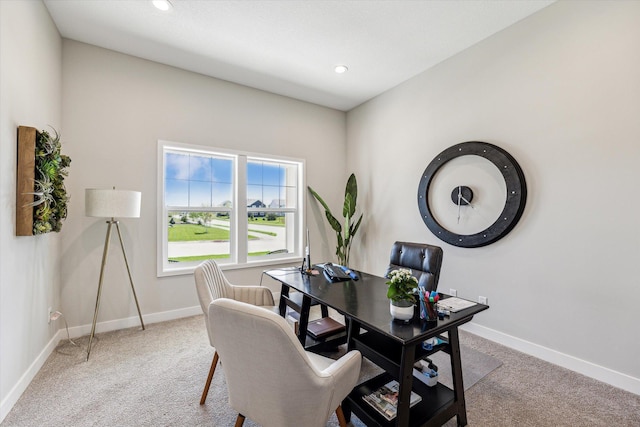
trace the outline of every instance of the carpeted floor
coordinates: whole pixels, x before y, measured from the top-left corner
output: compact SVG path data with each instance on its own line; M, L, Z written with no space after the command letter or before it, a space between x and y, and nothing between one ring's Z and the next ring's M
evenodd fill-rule
M146 331L135 328L100 334L92 349L91 359L85 363L86 337L75 341L81 346L76 348L65 340L52 355L2 423L2 427L61 426L232 426L236 415L227 403L225 379L221 368L216 371L206 405L199 406L199 400L214 350L209 346L202 315L188 318L148 325ZM465 386L469 426L640 426L640 397L533 358L462 331L461 336ZM474 358L485 359L477 363L490 373L474 380L469 373L473 371ZM363 377L374 375L377 367L367 362L363 371ZM447 360L437 362L445 382ZM502 366L492 371L484 365L488 361ZM338 426L334 414L327 426ZM245 427L256 427L256 423L246 420ZM362 423L354 417L353 426L361 427ZM445 426L456 426L455 420L450 420Z

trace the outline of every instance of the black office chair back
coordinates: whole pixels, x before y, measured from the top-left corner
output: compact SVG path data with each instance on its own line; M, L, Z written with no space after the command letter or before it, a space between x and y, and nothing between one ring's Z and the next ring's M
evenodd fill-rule
M392 248L390 256L390 263L385 275L388 276L390 272L401 268L410 269L413 275L418 279L419 285L429 291L436 291L443 257L443 251L440 247L427 244L404 242L395 242Z

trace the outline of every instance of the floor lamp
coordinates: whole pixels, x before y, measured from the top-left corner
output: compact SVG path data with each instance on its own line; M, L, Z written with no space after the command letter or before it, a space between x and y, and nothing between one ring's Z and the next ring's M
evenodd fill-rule
M85 216L96 217L111 218L105 222L108 224L103 253L93 322L87 350L87 362L89 359L92 342L95 334L96 324L99 308L105 268L109 248L112 226L115 225L117 231L134 297L142 328L145 329L132 278L119 226L119 221L114 218L139 218L140 214L141 193L136 191L118 190L114 189L85 189Z

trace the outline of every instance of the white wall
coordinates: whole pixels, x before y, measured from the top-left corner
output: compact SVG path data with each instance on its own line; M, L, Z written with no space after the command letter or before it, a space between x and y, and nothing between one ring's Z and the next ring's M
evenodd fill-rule
M121 221L143 314L150 322L199 310L191 276L156 278L156 140L161 139L307 158L307 182L338 210L347 174L356 171L365 220L352 255L355 266L373 273L383 273L392 241L407 240L440 244L446 249L440 290L457 289L462 297L488 296L492 308L475 319L476 331L539 355L587 371L592 364L592 375L639 393L640 366L634 360L640 349L633 324L640 291L634 272L639 258L640 229L633 220L640 203L633 195L640 174L633 165L639 159L640 107L639 2L560 2L485 41L347 114L343 113L210 78L60 38L41 2L0 1L0 192L0 306L0 376L1 420L50 352L59 325L46 325L46 307L61 308L76 333L87 333L92 318L105 228L103 220L84 217L84 188L92 187L135 189L143 191L142 219ZM420 175L433 156L451 144L474 139L496 143L511 152L523 166L530 191L525 214L514 231L504 239L486 248L462 249L448 246L432 236L419 218L415 193ZM61 233L35 237L15 237L15 143L18 124L44 129L50 124L63 133L63 151L73 158L67 185L72 197L69 215ZM112 245L99 321L102 330L138 324L122 257ZM333 257L335 237L313 201L307 216L316 261ZM228 271L231 279L238 284L258 282L261 269ZM615 309L603 310L602 298L616 298ZM548 292L543 304L538 303L541 293Z
M640 394L640 342L637 331L640 282L636 276L640 254L639 198L635 196L640 176L640 2L559 2L347 113L348 158L359 179L361 200L366 214L360 244L352 256L358 267L374 273L383 273L394 240L425 242L444 247L444 258L439 290L457 289L460 296L475 300L479 295L488 296L491 309L475 317L476 331ZM526 209L518 225L507 237L487 247L471 249L453 247L435 238L422 222L417 208L417 185L426 165L442 150L457 143L476 139L496 144L513 154L524 170L529 191Z
M346 113L271 94L70 40L63 40L63 116L65 132L65 149L73 160L68 185L72 201L63 239L61 300L70 325L81 328L76 333L88 333L93 314L106 225L103 219L84 217L84 188L116 188L142 191L141 219L122 219L121 227L143 316L150 322L200 311L192 275L156 278L157 143L159 139L307 159L307 183L329 198L329 203L340 207L341 193L331 191L337 187L343 189L345 180ZM113 237L98 320L100 330L139 325L123 259L115 237ZM333 241L321 247L324 219L310 211L307 217L318 258L329 258L333 252ZM262 267L244 270L227 270L230 281L239 284L258 284ZM280 290L274 283L269 283L275 292Z
M54 233L32 237L15 237L17 127L21 125L34 127L40 130L50 130L49 125L61 132L61 39L45 7L41 2L23 1L0 1L0 219L0 305L0 419L1 421L49 354L45 349L51 342L58 328L55 324L48 325L48 307L58 308L60 287L60 234ZM63 142L63 153L66 148Z

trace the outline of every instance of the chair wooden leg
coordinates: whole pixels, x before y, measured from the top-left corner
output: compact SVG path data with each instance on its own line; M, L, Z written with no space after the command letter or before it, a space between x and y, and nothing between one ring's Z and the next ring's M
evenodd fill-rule
M200 405L204 404L206 400L210 386L216 367L218 360L219 357L217 351L215 351L212 362L204 389L200 400Z
M337 406L339 407L335 410L336 414L339 424L340 427L347 427L347 422L346 420L341 406Z
M235 425L234 427L242 427L244 422L245 418L242 414L238 414Z

